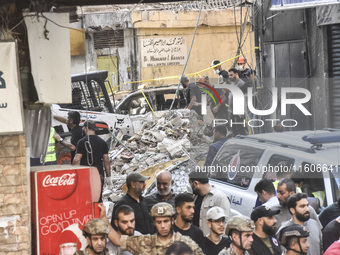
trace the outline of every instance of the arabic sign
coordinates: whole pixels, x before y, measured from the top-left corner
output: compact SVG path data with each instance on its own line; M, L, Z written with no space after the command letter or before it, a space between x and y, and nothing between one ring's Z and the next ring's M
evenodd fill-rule
M332 6L326 5L328 6L321 6L316 8L317 24L319 26L323 25L336 24L340 23L340 6L338 5L330 5Z
M0 64L0 120L1 118L0 127L0 134L4 133L8 133L23 132L23 123L22 104L20 88L18 76L17 49L15 41L6 41L4 42L0 42L0 55L2 58Z
M339 3L338 0L272 0L272 4L271 9L272 11L279 10L295 9L304 8L312 8L318 6L323 6L333 4L337 4Z
M153 38L141 39L141 53L142 67L170 66L173 65L173 66L184 65L186 60L187 52L186 46L186 42L184 37L172 37L168 38Z

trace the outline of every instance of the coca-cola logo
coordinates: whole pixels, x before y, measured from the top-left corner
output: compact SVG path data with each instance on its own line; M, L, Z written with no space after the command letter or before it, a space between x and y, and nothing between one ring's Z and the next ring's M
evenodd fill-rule
M42 184L44 187L55 186L65 186L74 185L76 178L76 174L63 174L62 176L58 177L52 177L51 175L47 175L44 179Z
M48 197L54 200L63 200L69 197L73 194L77 187L78 181L78 177L76 171L72 170L68 170L66 171L46 172L46 176L43 178L42 183L41 183L44 188L44 191Z

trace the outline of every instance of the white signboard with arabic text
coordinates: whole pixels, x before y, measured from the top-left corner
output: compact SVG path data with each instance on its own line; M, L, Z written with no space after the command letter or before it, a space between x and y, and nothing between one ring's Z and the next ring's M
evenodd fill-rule
M175 66L184 65L186 60L187 55L186 42L184 37L170 37L168 38L153 38L141 39L141 55L142 67L172 66L171 65Z
M17 54L17 49L15 41L4 41L0 43L0 55L2 58L0 64L0 134L11 133L23 132L23 116L21 95L19 83L18 73Z

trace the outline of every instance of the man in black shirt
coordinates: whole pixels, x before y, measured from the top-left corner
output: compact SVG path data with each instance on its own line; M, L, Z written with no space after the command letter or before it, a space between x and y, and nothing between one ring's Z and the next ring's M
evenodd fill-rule
M226 70L222 69L221 65L219 60L213 60L211 66L216 66L213 69L215 74L219 75L219 78L218 83L220 84L224 84L228 83L229 74L228 73Z
M217 206L215 206L208 210L207 215L207 225L209 226L210 230L209 234L206 236L204 238L206 250L209 251L209 255L218 255L220 251L224 248L229 248L231 241L229 238L223 236L224 232L225 232L226 220L226 215L223 209Z
M188 236L193 240L200 246L204 253L207 252L205 248L204 237L203 232L199 228L192 224L194 213L194 209L195 205L193 196L187 193L181 193L176 196L175 201L175 206L177 214L177 217L173 227L175 232L179 232L183 235Z
M251 214L251 218L255 224L255 230L253 234L253 242L251 247L250 254L273 255L281 255L281 249L279 244L275 236L275 230L276 220L273 216L278 214L281 210L273 210L265 206L260 206L255 208Z
M115 212L118 207L123 204L128 205L133 209L135 216L135 230L143 234L147 234L151 233L151 219L146 205L143 199L142 194L145 188L145 182L149 177L144 176L139 173L133 172L128 175L126 179L126 183L128 190L126 194L119 200L117 202L114 207L112 214L111 223L112 227L115 228L114 222L115 218Z
M324 228L322 232L323 234L323 250L325 251L331 246L333 242L339 240L340 236L340 216L338 217L327 224L325 228Z
M328 206L324 209L322 211L319 215L318 217L323 227L327 227L325 226L331 221L340 216L340 197L336 202Z
M57 141L62 145L70 149L71 153L71 162L69 163L72 163L75 155L76 147L78 142L83 136L82 127L79 126L80 120L80 116L79 112L75 111L70 111L68 112L68 116L67 118L59 116L54 116L55 119L63 123L67 124L68 127L71 132L71 143L67 142L56 133L54 137L56 141Z
M104 164L107 181L106 182L110 188L108 189L112 188L111 173L110 164L108 154L108 149L107 145L105 141L95 134L95 130L96 126L94 121L90 120L86 120L88 121L84 122L83 130L86 136L79 140L77 146L76 153L73 162L74 165L78 165L93 166L97 168L99 172L101 179L101 190L100 203L102 200L102 194L104 179L105 177L104 173L103 164Z

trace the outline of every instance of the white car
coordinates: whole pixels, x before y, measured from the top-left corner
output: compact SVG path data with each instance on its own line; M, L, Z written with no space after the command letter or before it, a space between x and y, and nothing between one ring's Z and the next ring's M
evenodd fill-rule
M275 171L284 171L288 169L280 168L280 162L288 162L293 173L292 178L297 178L304 183L309 196L314 192L319 191L326 196L322 200L320 196L321 201L320 206L324 207L337 201L339 195L340 157L340 130L335 131L331 130L323 130L319 131L296 131L277 133L270 133L247 136L238 136L227 141L220 149L215 157L209 172L211 178L210 182L226 193L230 197L232 209L249 216L256 202L257 196L254 188L258 181L264 178L275 179Z

